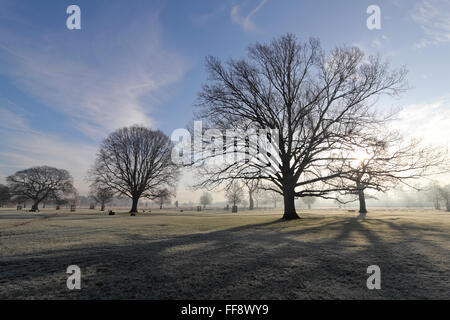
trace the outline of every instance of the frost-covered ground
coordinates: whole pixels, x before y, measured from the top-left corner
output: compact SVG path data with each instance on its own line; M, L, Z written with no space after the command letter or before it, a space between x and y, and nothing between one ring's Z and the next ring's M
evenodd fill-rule
M355 214L346 211L312 210L302 213L303 220L287 222L280 221L281 212L244 212L237 215L223 212L211 212L204 213L159 211L131 217L126 214L113 216L85 211L74 213L47 211L39 214L19 213L2 209L0 213L0 299L136 299L387 299L450 298L450 213L433 211L371 211L366 222L354 219ZM66 286L66 268L74 263L82 269L81 290L69 291ZM378 265L381 269L381 290L369 291L366 286L366 270L369 265Z

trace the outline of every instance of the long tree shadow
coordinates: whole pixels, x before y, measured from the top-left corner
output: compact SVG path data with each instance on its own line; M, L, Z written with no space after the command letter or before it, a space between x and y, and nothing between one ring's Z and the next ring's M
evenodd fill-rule
M144 236L123 234L124 245L109 247L100 244L83 248L53 251L48 255L1 260L0 297L33 297L66 298L172 299L207 299L212 298L235 299L261 299L347 298L351 299L368 298L448 298L450 290L440 267L429 263L428 257L422 253L411 251L408 242L390 242L372 230L371 224L354 219L343 218L321 224L298 228L299 224L305 223L309 219L288 223L278 220L260 224L253 224L205 233L175 236L167 239L151 240ZM65 286L66 279L65 268L71 264L78 264L83 271L83 290L69 292ZM373 264L380 265L382 272L382 291L369 291L366 287L367 267ZM449 259L448 252L436 247L436 251L442 254L448 265ZM380 221L376 225L385 223Z

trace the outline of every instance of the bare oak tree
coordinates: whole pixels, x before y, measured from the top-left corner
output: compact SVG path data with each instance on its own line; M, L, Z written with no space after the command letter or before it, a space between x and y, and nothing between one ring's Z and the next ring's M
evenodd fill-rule
M395 95L405 90L406 71L402 69L391 71L389 65L379 57L367 56L357 47L339 47L327 55L323 51L317 39L300 44L293 35L287 34L267 44L257 44L249 48L248 59L231 60L225 65L215 58L209 57L206 62L210 81L199 94L199 111L197 116L205 125L205 130L215 128L221 131L234 130L241 133L224 140L223 153L247 152L248 148L235 149L237 145L247 146L248 138L242 133L250 130L276 129L277 135L268 136L269 143L274 145L275 152L261 152L247 161L239 161L209 167L205 166L199 187L209 187L239 179L248 180L257 179L263 182L263 187L284 196L284 219L298 219L294 201L296 197L324 197L339 190L341 186L328 182L341 176L342 172L331 172L327 166L342 159L333 159L333 153L351 137L357 135L369 123L380 121L371 107L376 98L382 94ZM209 152L211 157L222 156L221 152Z
M119 196L124 196L129 197L132 201L132 207L129 213L136 214L138 207L138 202L140 198L155 199L163 189L173 187L178 179L178 166L172 163L171 158L172 143L168 137L160 131L154 131L142 126L135 125L130 127L124 127L115 131L104 140L97 155L97 158L94 166L89 172L89 179L94 183L101 186L110 188Z
M17 172L10 176L6 179L12 195L22 199L27 198L34 202L30 211L38 211L38 205L43 201L48 200L61 199L66 195L75 193L76 191L73 185L73 179L69 172L65 170L46 166L39 166Z

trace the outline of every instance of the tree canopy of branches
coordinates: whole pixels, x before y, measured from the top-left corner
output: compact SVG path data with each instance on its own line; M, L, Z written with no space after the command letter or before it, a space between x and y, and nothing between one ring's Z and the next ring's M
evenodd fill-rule
M331 162L335 167L342 159L333 159L334 152L346 145L370 123L381 121L373 109L373 102L381 95L395 95L406 89L405 78L407 73L404 69L390 70L389 64L377 56L367 56L357 47L339 47L325 55L318 40L312 39L302 44L290 33L267 43L250 46L248 59L229 60L225 66L217 58L209 57L206 62L209 75L209 84L205 85L199 95L199 111L196 116L205 123L205 130L216 128L221 131L233 130L239 133L230 139L224 139L223 153L248 153L248 142L253 140L244 132L275 129L276 134L268 134L268 140L275 152L259 152L245 161L228 162L212 166L202 165L202 178L199 187L209 187L239 179L248 180L257 179L264 183L262 187L284 195L284 219L298 219L295 207L295 197L326 197L345 187L334 181L346 172L329 170ZM209 152L210 157L222 156L221 152ZM255 149L262 149L259 144Z
M27 198L34 202L33 203L31 211L37 211L40 203L46 200L56 200L61 199L66 195L75 193L76 191L73 185L73 179L69 172L65 170L46 166L39 166L17 172L10 176L6 179L12 195L22 199Z
M371 128L370 132L357 138L357 141L353 141L354 150L350 151L344 156L346 160L343 166L334 169L337 171L344 171L347 173L342 176L349 182L346 193L352 193L358 196L360 207L360 216L364 218L367 213L365 190L369 189L381 192L385 192L400 185L405 185L409 187L415 188L410 182L430 175L435 174L440 170L447 171L447 153L437 148L428 146L423 146L420 140L412 139L405 141L399 133L388 129L378 130L375 128Z
M8 202L9 202L11 198L11 194L9 189L7 186L0 184L0 206L2 206Z
M105 205L113 200L114 195L114 191L110 189L112 188L99 186L95 185L91 185L90 194L89 194L92 199L101 206L101 211L105 211Z
M129 197L132 201L132 207L129 213L136 214L138 207L139 198L155 199L163 189L173 187L178 179L179 167L171 162L172 143L168 137L160 131L154 131L142 126L135 125L130 127L123 127L110 134L103 142L98 153L94 167L89 171L89 179L97 185L109 188L117 195Z
M241 185L236 181L232 183L231 183L226 190L226 194L225 195L228 202L234 206L242 202L243 198L243 191Z
M213 201L211 194L205 191L206 192L203 192L200 198L200 204L203 205L203 208L206 208L206 206L212 204L212 199Z

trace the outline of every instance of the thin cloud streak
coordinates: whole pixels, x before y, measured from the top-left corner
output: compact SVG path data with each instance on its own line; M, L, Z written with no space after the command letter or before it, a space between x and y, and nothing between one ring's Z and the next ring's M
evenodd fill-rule
M419 49L434 45L446 44L450 43L450 2L447 0L422 0L419 5L417 5L414 11L411 15L411 17L415 22L419 24L424 32L428 37L427 39L423 39L413 45L414 48Z
M258 11L264 6L267 1L268 0L262 0L257 7L252 10L247 16L242 16L240 12L241 10L241 6L239 5L234 5L231 10L230 15L231 19L234 24L240 25L243 30L247 32L255 32L259 31L258 27L254 24L253 18Z
M69 31L54 34L36 35L17 34L0 26L2 41L0 47L0 65L3 73L12 79L23 91L28 93L41 102L70 118L72 125L84 134L99 141L107 133L121 126L137 123L154 126L155 122L150 115L154 104L162 90L181 79L188 67L188 63L181 55L170 52L164 48L157 14L141 15L129 25L87 34L81 34L72 38Z

